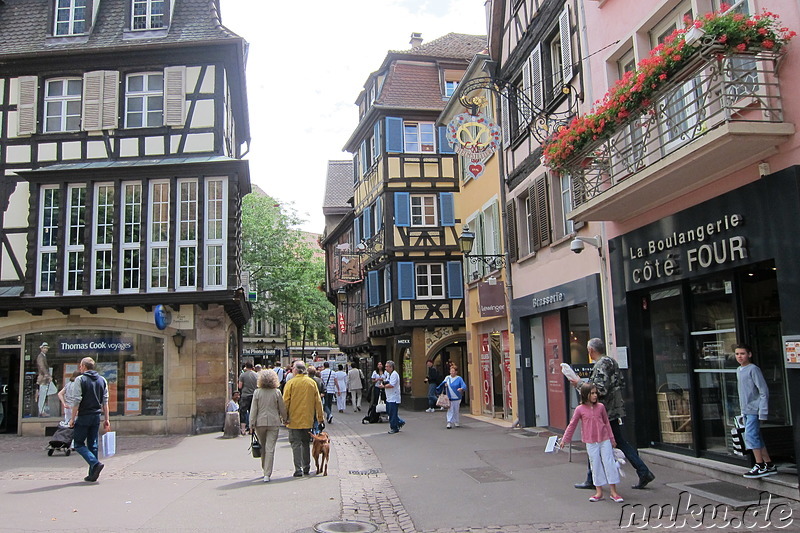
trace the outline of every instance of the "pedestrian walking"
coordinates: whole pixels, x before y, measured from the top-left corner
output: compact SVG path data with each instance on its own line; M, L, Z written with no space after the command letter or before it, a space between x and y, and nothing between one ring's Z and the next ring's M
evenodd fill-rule
M386 397L386 410L389 417L390 427L389 434L397 434L406 422L400 418L398 412L401 401L400 378L395 369L395 365L393 361L386 361L386 373L388 373L388 378L379 386L385 391Z
M240 411L241 434L244 435L249 429L249 412L254 392L257 386L257 376L254 370L253 362L245 362L245 368L239 378L239 388L241 393L240 406Z
M331 424L333 420L332 407L336 392L336 386L335 373L330 367L330 363L326 360L323 364L323 369L319 375L325 387L325 395L323 403L323 406L327 422Z
M362 371L360 370L358 362L351 362L351 368L348 372L348 378L347 387L351 395L351 403L354 409L354 412L360 412L361 410L362 393L364 376Z
M336 402L339 413L344 413L346 406L347 391L348 377L343 365L339 363L338 369L335 373L336 387Z
M460 405L463 395L466 390L466 384L461 376L458 375L458 367L454 364L450 364L450 375L445 378L436 389L436 393L439 394L444 391L447 395L450 402L446 417L447 421L446 428L450 430L453 426L460 427Z
M643 489L656 478L639 456L635 447L626 441L622 431L622 420L625 416L624 403L622 396L622 380L617 362L605 354L605 345L600 338L591 338L587 344L588 353L594 365L588 382L597 387L599 401L603 404L607 412L613 434L618 447L636 470L639 480L637 484L632 486L633 489ZM595 489L590 466L585 482L575 484L575 488L588 489ZM578 388L587 380L574 379L570 382Z
M80 361L79 368L81 375L76 377L73 392L72 417L69 425L74 428L73 439L75 451L82 456L89 466L88 473L84 480L88 482L96 482L104 466L98 459L98 448L100 417L102 413L104 429L107 433L110 429L108 398L109 400L107 381L95 371L95 361L89 357L85 357Z
M269 482L273 471L275 449L280 429L287 419L287 409L283 397L279 388L280 384L277 374L272 370L262 370L258 375L257 388L254 392L250 414L251 426L251 432L255 433L261 445L261 463L264 482Z
M437 395L437 390L442 381L442 377L440 372L435 366L432 360L428 360L426 363L427 367L427 373L424 381L428 386L428 407L425 412L434 412L436 407Z
M595 490L595 494L589 498L589 502L596 502L603 499L602 487L608 485L610 489L610 498L615 502L620 503L624 501L615 488L620 479L619 469L614 456L613 447L617 446L607 412L603 404L599 402L597 387L590 383L585 383L580 386L581 404L575 410L559 446L563 448L565 444L569 443L579 422L581 423L581 437L587 448Z
M769 392L767 384L759 367L752 363L752 350L747 344L740 344L735 347L735 357L740 366L737 370L737 382L740 410L744 420L744 433L745 447L753 452L755 464L743 477L748 478L758 478L777 474L777 468L771 460L760 431L760 422L768 420Z
M311 431L316 423L324 427L324 413L317 385L315 381L308 377L305 363L301 361L294 361L293 379L287 382L284 389L284 400L288 416L288 420L286 425L289 430L289 440L292 449L294 468L294 477L301 477L310 473L310 453Z

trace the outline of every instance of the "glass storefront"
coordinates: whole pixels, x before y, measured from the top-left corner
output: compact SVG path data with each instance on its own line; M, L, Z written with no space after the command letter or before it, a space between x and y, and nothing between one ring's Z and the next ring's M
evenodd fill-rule
M140 334L107 330L72 330L68 331L53 331L27 335L24 342L24 368L22 417L58 418L64 415L57 395L78 369L78 363L84 357L92 357L96 363L96 370L107 379L109 390L109 407L111 416L163 416L164 396L164 339Z
M769 420L762 426L766 429L790 426L786 376L781 357L781 320L774 263L767 262L741 269L648 291L644 297L643 315L649 327L659 420L659 435L661 443L709 453L732 456L734 452L730 435L734 416L740 414L737 387L737 363L734 354L736 343L746 341L753 346L753 362L761 368L770 389Z

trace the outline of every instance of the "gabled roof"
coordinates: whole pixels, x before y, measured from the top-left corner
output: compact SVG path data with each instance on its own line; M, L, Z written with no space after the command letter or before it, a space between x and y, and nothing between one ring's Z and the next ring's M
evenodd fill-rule
M323 203L323 212L326 214L339 214L353 208L347 201L353 196L353 160L333 160L328 162L328 167L325 193Z
M49 24L52 17L53 2L45 0L6 0L0 3L0 57L64 51L83 51L95 49L131 49L187 43L238 40L242 39L222 25L215 0L177 0L166 36L150 38L123 39L127 23L129 0L100 0L96 19L91 32L86 39L54 38L46 39L53 34Z
M422 44L409 50L397 51L391 51L390 53L433 57L440 58L449 58L471 60L475 54L486 49L487 45L487 40L486 36L478 36L451 32L430 42Z

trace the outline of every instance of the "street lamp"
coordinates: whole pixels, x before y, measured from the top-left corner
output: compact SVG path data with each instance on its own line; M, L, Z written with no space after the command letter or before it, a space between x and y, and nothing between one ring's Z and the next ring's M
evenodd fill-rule
M460 250L465 257L468 258L469 262L475 264L482 263L492 270L498 270L503 267L505 263L505 259L504 255L491 255L471 254L475 239L475 234L470 229L467 223L462 226L462 232L458 240Z

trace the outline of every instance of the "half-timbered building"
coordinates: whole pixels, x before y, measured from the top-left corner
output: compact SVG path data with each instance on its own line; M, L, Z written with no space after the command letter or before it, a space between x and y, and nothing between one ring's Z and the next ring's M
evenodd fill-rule
M389 52L379 69L369 76L356 102L359 108L359 123L344 149L354 154L353 195L354 218L349 252L360 260L362 281L342 284L345 305L362 296L364 307L363 323L369 339L370 353L375 360L394 360L403 378L403 393L410 395L414 408L426 408L427 387L424 383L426 360L431 359L439 367L449 360L466 369L463 268L457 240L461 221L455 218L454 197L459 188L458 158L445 138L445 128L435 126L436 121L474 55L486 47L485 37L451 33L423 45L420 34L412 34L411 50Z
M242 328L250 314L240 287L240 199L250 191L248 165L241 158L249 138L244 72L246 42L221 24L218 0L7 0L0 3L0 269L0 381L9 387L3 430L40 435L62 417L56 395L84 356L92 356L109 383L112 422L120 432L184 433L222 428L225 400L236 380Z

